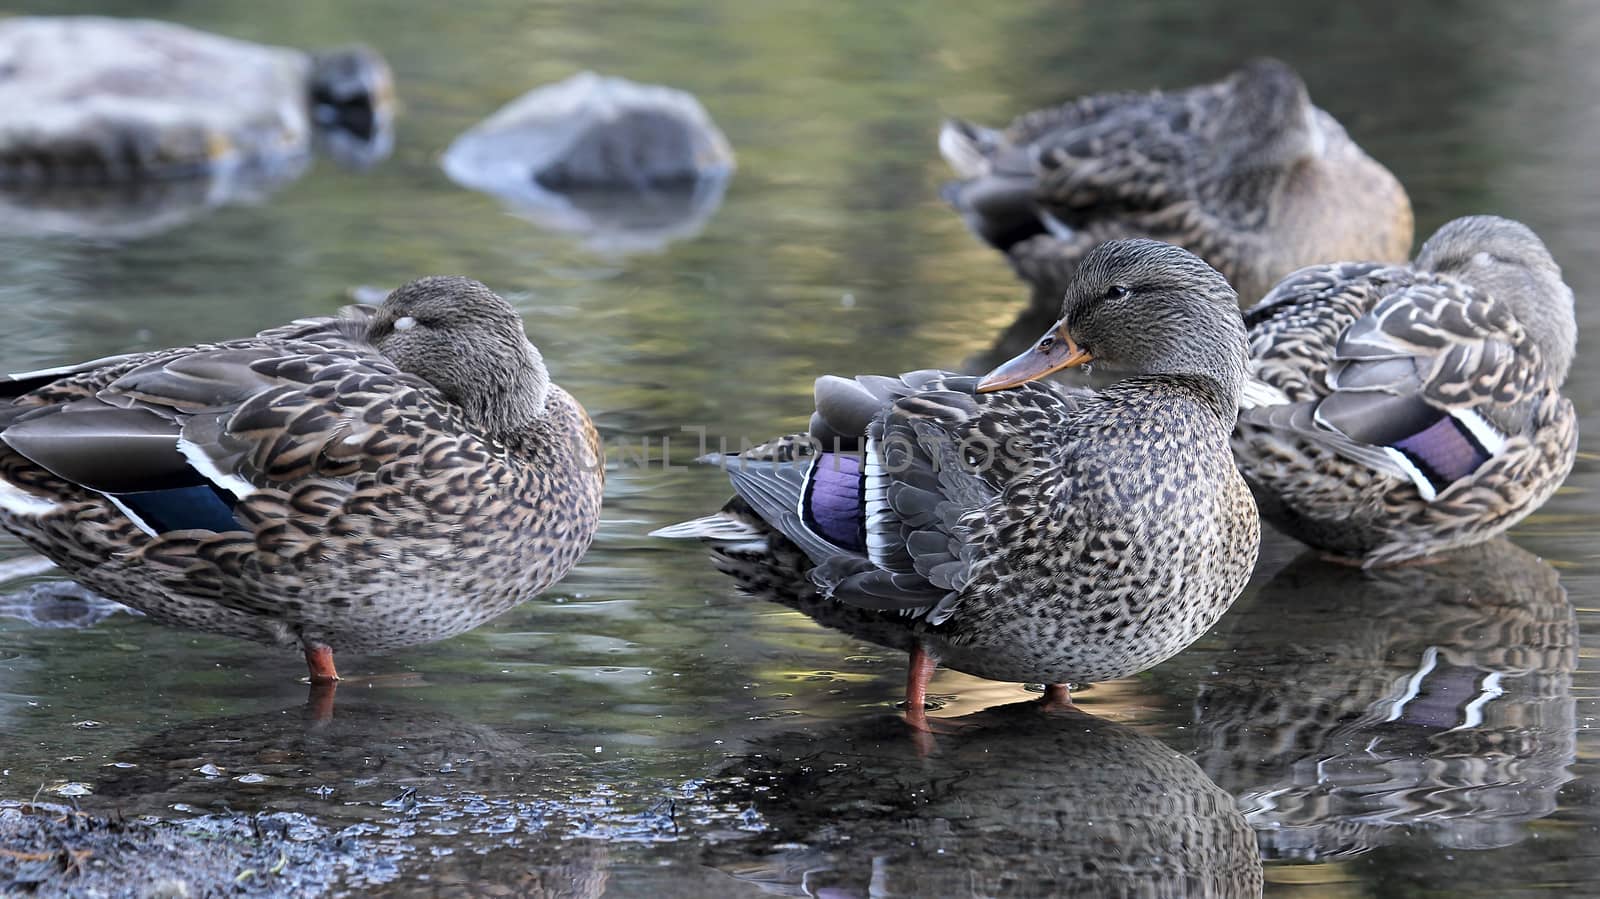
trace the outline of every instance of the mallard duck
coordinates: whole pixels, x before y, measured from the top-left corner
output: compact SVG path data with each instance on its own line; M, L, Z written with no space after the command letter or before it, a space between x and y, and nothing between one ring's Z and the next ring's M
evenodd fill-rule
M660 536L706 539L731 552L751 552L790 542L808 557L811 578L832 602L877 613L888 643L912 652L906 709L913 725L926 728L923 697L936 663L989 679L1047 683L1052 704L1071 701L1061 684L1126 677L1172 656L1210 627L1243 589L1255 561L1260 530L1254 504L1226 449L1248 365L1236 295L1222 276L1188 251L1151 240L1111 242L1088 255L1066 295L1060 320L1032 349L980 379L931 370L892 377L821 378L810 431L723 459L738 499L722 513L656 531ZM1099 393L1033 382L1047 373L1093 360L1134 375Z
M580 404L553 382L511 305L477 281L431 276L398 288L379 306L350 307L340 316L302 320L241 340L113 357L0 380L0 523L84 585L166 623L304 650L314 684L337 680L332 650L378 651L438 640L475 627L540 592L565 574L585 551L596 531L603 477L598 436Z
M1475 216L1449 222L1428 239L1413 264L1346 263L1309 267L1289 277L1248 313L1253 371L1233 443L1235 455L1267 518L1283 531L1321 550L1369 565L1396 563L1487 540L1536 510L1564 480L1575 459L1578 421L1573 405L1559 393L1576 350L1574 296L1542 241L1526 226L1503 218Z
M938 138L941 153L961 180L946 186L945 195L979 237L1005 253L1019 276L1034 287L1031 321L1018 322L1023 341L1053 314L1082 256L1106 240L1145 236L1186 247L1222 272L1246 302L1256 301L1281 278L1304 265L1352 258L1405 261L1413 238L1413 217L1406 193L1396 178L1355 144L1332 116L1312 104L1302 78L1283 62L1267 59L1252 62L1218 82L1169 93L1099 94L1024 115L1001 132L959 121L947 122Z

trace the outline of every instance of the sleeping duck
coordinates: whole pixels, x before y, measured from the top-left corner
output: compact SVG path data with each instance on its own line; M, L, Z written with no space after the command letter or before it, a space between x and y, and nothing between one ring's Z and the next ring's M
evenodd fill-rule
M598 437L581 405L552 381L511 305L476 281L434 276L404 285L375 307L352 307L339 316L298 321L245 339L107 358L0 380L0 523L84 585L163 622L303 650L314 684L337 681L333 650L376 651L435 641L473 628L542 591L564 575L585 551L596 531L603 478Z
M1342 263L1309 267L1290 276L1248 313L1252 373L1232 447L1265 517L1283 531L1327 553L1371 566L1401 562L1488 540L1544 504L1574 465L1578 422L1573 404L1560 394L1577 344L1574 296L1539 236L1518 221L1476 215L1449 222L1428 239L1412 264Z
M1313 105L1303 80L1286 64L1268 59L1252 62L1220 81L1173 92L1098 94L1023 115L1002 131L958 121L947 122L939 137L940 151L960 180L947 185L944 195L979 237L1006 254L1018 276L1033 286L1032 307L1002 344L1026 340L1053 316L1080 260L1093 248L1113 238L1148 237L1186 247L1223 273L1246 302L1254 302L1288 273L1307 265L1344 259L1404 262L1414 237L1409 198L1395 177L1354 143L1334 117Z

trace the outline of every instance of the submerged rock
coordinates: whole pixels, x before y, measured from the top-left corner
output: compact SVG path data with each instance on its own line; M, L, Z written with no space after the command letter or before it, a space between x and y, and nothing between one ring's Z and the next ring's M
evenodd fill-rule
M27 585L13 592L0 594L0 618L10 618L40 629L88 629L116 614L141 615L134 610L93 593L74 582L62 580L50 580ZM4 563L0 563L0 579L7 573Z
M454 140L442 159L445 172L459 184L500 197L517 213L547 228L582 235L596 249L626 252L653 249L698 232L718 206L735 162L729 144L700 103L687 92L586 72L527 93Z
M222 206L263 202L273 193L300 177L308 166L306 156L270 168L232 167L188 177L96 185L68 184L0 184L0 238L66 234L95 239L132 240L170 231L202 217Z
M93 234L139 231L125 220L185 219L170 207L207 208L238 197L248 199L299 175L316 139L341 161L362 165L386 155L391 145L392 87L389 69L373 50L356 47L315 54L235 40L164 22L93 17L19 17L0 20L0 185L7 197L0 204L0 231L80 230ZM133 186L177 180L188 182L186 189L162 192L158 201Z

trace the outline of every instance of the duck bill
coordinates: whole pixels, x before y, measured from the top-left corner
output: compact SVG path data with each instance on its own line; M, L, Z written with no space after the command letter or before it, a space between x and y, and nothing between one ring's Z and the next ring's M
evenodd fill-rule
M1002 390L1044 377L1059 370L1092 362L1092 356L1075 344L1067 334L1064 322L1058 322L1034 346L986 374L979 382L976 389L981 393Z

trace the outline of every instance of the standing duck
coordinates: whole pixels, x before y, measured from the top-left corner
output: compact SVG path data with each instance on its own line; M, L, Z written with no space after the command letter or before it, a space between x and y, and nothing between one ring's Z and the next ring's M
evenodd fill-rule
M1053 315L1079 261L1093 248L1113 238L1148 237L1185 246L1222 272L1247 302L1253 302L1287 274L1306 265L1350 258L1402 262L1412 248L1413 220L1409 200L1397 179L1356 145L1332 116L1313 105L1301 77L1281 61L1256 60L1220 81L1173 92L1094 95L1020 117L1002 132L951 120L938 138L941 153L961 180L948 184L944 194L978 236L1006 254L1019 277L1034 287L1032 306L1002 344L1028 339Z
M378 307L351 307L338 317L306 319L241 340L116 357L10 377L0 387L0 524L90 588L167 623L303 650L315 685L337 681L333 650L378 651L439 640L475 627L549 587L576 563L596 532L603 478L598 437L582 407L551 380L512 306L477 281L431 276L398 288Z
M1427 240L1413 264L1344 263L1311 267L1293 274L1248 313L1253 375L1233 443L1236 458L1266 517L1283 531L1332 555L1374 566L1409 560L1488 540L1541 506L1564 480L1575 460L1577 412L1560 391L1574 357L1576 340L1574 297L1554 259L1534 232L1518 222L1486 215L1452 220Z
M1128 676L1171 657L1207 630L1242 591L1256 559L1260 529L1253 501L1227 450L1248 365L1236 294L1219 273L1182 248L1144 239L1109 243L1088 255L1066 294L1059 321L1032 349L980 379L930 370L894 377L821 378L810 430L718 461L726 466L738 496L721 513L656 531L659 536L704 538L724 553L802 551L812 580L829 602L862 611L856 631L911 653L906 710L911 724L926 730L925 692L936 663L994 680L1047 683L1051 703L1071 702L1062 684ZM1050 372L1094 361L1133 375L1100 393L1033 382Z

